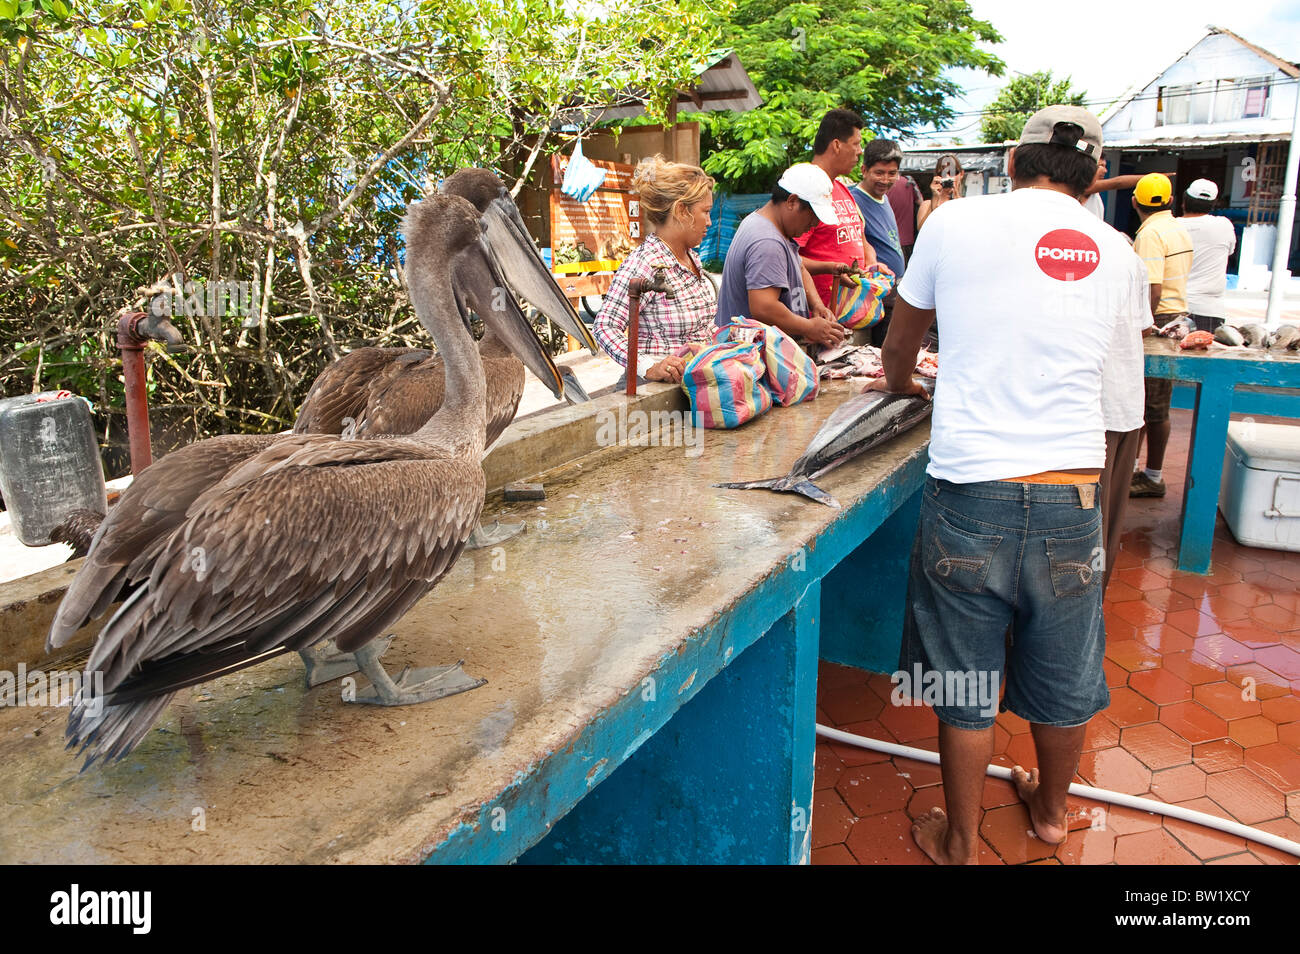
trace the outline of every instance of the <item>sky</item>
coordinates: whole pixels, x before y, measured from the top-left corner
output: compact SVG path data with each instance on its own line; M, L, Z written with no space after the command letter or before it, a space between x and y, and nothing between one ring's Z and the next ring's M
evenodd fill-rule
M1181 0L1177 3L1136 0L1077 6L1092 13L1080 23L1069 22L1063 12L1067 7L1038 0L969 0L977 18L991 22L1004 39L1004 43L983 45L1007 63L1004 77L993 77L979 71L955 70L948 73L966 92L953 104L958 115L946 130L917 137L938 144L958 138L966 142L980 142L978 110L987 105L1015 70L1026 73L1050 69L1054 77L1071 76L1073 87L1085 90L1090 107L1098 111L1134 84L1145 84L1205 35L1207 24L1228 29L1274 54L1293 62L1300 61L1300 0L1247 0L1231 4L1218 0Z

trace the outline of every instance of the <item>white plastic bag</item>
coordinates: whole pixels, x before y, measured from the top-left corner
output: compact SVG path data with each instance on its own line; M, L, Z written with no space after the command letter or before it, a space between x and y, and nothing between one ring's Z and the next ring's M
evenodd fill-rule
M581 202L586 202L605 183L606 171L596 166L584 156L580 138L576 144L572 155L566 169L561 189L562 193L576 199Z

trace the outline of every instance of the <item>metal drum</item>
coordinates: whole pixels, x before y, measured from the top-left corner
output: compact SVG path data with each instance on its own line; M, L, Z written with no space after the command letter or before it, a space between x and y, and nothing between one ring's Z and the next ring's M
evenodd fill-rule
M72 510L83 508L103 514L107 509L106 487L90 410L86 402L66 391L51 391L0 400L0 489L18 540L31 547L50 544L50 532L65 520Z

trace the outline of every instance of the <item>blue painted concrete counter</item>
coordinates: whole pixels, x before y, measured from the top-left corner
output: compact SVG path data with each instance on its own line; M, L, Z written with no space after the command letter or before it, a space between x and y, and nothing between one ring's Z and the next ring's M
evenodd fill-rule
M61 749L64 708L0 709L0 862L418 862L599 861L798 862L809 858L817 656L891 669L897 650L907 559L929 439L926 425L821 478L845 507L835 511L793 495L715 489L712 483L782 474L834 407L861 386L836 382L812 403L773 411L736 432L707 432L700 445L612 448L544 476L548 500L504 508L529 520L529 530L500 548L466 553L441 585L396 625L389 667L465 660L465 671L489 680L482 689L430 704L392 709L345 705L339 682L305 691L297 657L286 656L181 694L128 760L78 775L79 761Z

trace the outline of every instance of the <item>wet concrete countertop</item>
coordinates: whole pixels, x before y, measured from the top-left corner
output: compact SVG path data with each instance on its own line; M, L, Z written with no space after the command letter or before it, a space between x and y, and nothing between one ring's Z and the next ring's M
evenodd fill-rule
M384 660L390 669L465 659L466 672L489 680L480 690L419 706L386 708L344 704L339 681L306 691L296 653L180 693L138 749L123 761L78 774L81 761L62 747L66 708L0 708L0 862L74 863L277 862L415 862L501 792L565 746L615 701L634 691L668 654L692 652L691 634L721 615L776 567L845 514L790 494L714 489L711 483L781 475L836 406L861 388L857 382L828 382L817 401L771 412L736 432L702 432L702 446L610 448L544 475L547 500L488 508L528 520L528 531L497 549L466 553L440 585L393 628L397 638ZM924 425L819 480L847 508L925 450L930 429Z

